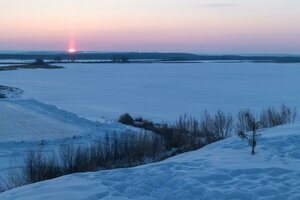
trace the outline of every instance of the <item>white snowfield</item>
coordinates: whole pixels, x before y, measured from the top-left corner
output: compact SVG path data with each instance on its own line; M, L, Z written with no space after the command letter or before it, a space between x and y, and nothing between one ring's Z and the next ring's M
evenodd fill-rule
M89 200L110 199L127 200L131 199L148 200L160 199L169 200L179 199L190 200L222 200L226 199L231 200L235 199L250 200L295 200L300 199L300 127L298 123L295 125L288 125L267 130L261 131L261 136L258 141L257 152L254 156L250 155L250 149L246 142L234 137L208 146L200 150L183 154L158 163L150 164L133 168L112 170L92 173L75 174L43 182L22 187L6 192L0 194L0 200L39 200L43 199L52 200Z
M0 71L0 85L17 87L25 91L19 99L0 100L0 176L4 176L6 171L11 167L11 161L23 159L25 153L44 143L50 148L56 148L65 143L86 143L95 138L102 137L105 132L121 131L127 128L113 121L121 114L126 112L158 121L173 122L181 114L186 113L198 117L204 109L214 112L219 108L234 114L241 108L251 108L255 113L268 106L277 106L283 103L300 108L300 64L232 63L199 63L193 64L68 64L65 69L50 70L43 69L31 70ZM251 156L247 143L235 137L210 145L200 150L180 155L161 162L128 169L119 169L92 173L76 174L14 189L0 194L0 200L57 200L140 199L161 199L248 200L264 199L293 200L300 200L300 122L299 117L295 124L283 126L262 131L255 156Z
M0 84L19 88L24 90L23 99L34 99L41 102L56 106L61 109L71 112L88 119L101 121L103 117L107 119L116 119L122 114L127 112L137 117L141 116L155 120L173 122L182 114L186 113L198 117L203 110L214 112L219 108L234 114L241 108L249 108L256 112L267 106L277 106L283 103L292 106L300 106L300 94L299 90L300 80L300 64L250 63L204 63L188 64L66 64L64 69L51 70L43 69L30 70L2 71L0 75Z

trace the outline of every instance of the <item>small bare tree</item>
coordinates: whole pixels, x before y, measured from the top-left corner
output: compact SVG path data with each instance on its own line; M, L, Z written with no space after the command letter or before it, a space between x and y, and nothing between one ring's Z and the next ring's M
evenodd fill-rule
M248 110L244 111L240 111L238 115L238 120L239 120L237 124L238 130L238 136L242 139L247 140L249 144L252 148L251 153L253 156L255 153L255 149L257 142L257 130L260 126L260 122L258 122L252 113ZM251 135L247 135L246 132L248 131L252 131L252 133Z

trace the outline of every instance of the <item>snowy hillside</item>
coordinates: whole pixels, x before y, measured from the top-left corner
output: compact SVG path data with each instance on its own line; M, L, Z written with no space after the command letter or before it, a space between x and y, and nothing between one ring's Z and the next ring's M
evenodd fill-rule
M36 111L36 110L26 108L15 101L13 102L5 101L1 101L0 104L1 130L0 128L0 142L9 141L34 141L54 139L70 137L81 134L85 131L79 124L63 122L63 121L52 116L46 115ZM27 100L27 104L30 102ZM32 103L35 101L31 101Z
M0 103L0 171L0 178L5 178L7 174L7 170L12 167L16 167L22 163L24 155L29 151L37 148L41 145L46 144L49 149L58 148L61 144L68 143L82 143L87 142L95 138L102 137L107 131L117 131L124 130L124 126L111 122L102 123L92 121L79 117L75 114L62 110L58 109L54 106L49 105L32 100L1 100ZM0 181L0 185L3 183Z
M255 156L250 155L250 149L245 142L236 137L215 143L197 151L186 153L161 162L132 168L111 170L93 173L75 174L15 189L0 194L0 200L38 200L42 199L53 200L59 199L70 200L126 199L171 199L202 199L206 200L217 199L247 199L251 200L258 199L276 199L281 200L286 199L293 200L300 199L300 124L295 124L259 131L262 135L258 141L257 152Z

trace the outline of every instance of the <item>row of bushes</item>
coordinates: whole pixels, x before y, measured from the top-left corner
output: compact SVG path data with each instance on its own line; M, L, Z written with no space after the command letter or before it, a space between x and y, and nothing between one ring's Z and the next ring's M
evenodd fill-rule
M255 117L254 113L253 113L248 109L239 111L238 116L237 114L236 132L237 134L241 133L245 133L253 130L253 124L249 123L249 117L252 118L250 121L256 121L256 129L267 128L273 127L285 124L293 123L295 121L297 112L295 108L290 108L283 104L277 109L274 107L270 107L261 111L260 115Z
M210 115L206 110L202 116L199 120L193 117L185 115L179 117L179 118L174 125L162 124L155 124L151 121L140 118L134 119L127 113L119 117L119 122L124 124L129 125L151 131L159 135L164 139L167 149L175 148L180 152L193 150L198 149L206 145L231 136L233 128L233 119L230 114L226 114L220 110L218 110L215 115Z
M282 104L280 108L278 109L271 107L268 108L263 110L260 115L260 126L263 128L267 128L276 126L284 124L292 123L295 121L296 117L296 108L290 108L287 106L283 104Z
M96 171L115 168L130 167L144 164L147 162L154 162L162 159L166 151L164 141L158 135L150 134L146 132L141 132L137 133L133 132L125 132L123 133L119 133L105 134L104 138L92 142L88 145L82 145L70 144L62 145L56 153L49 153L42 147L27 153L24 162L24 167L20 168L13 168L6 179L6 181L2 180L2 189L8 189L20 186L54 178L64 175L80 172Z
M296 117L296 108L291 109L283 104L279 109L275 109L274 107L270 107L262 111L259 117L255 117L255 115L249 110L243 110L238 113L238 119L236 127L236 131L238 135L241 139L246 140L251 147L251 154L255 156L255 148L257 144L257 136L258 138L257 130L261 128L267 128L294 122ZM248 135L247 132L252 132Z
M257 118L249 109L245 110L240 110L237 115L235 124L231 114L227 114L220 110L217 111L215 115L211 115L205 110L200 119L185 115L179 117L175 124L176 125L160 124L155 124L151 121L140 118L135 119L127 113L119 117L119 122L125 124L151 131L158 134L164 138L168 149L175 148L181 151L187 151L197 149L213 142L227 138L236 133L236 134L245 133L253 130L253 124L248 121L255 117L256 125L255 129L268 128L289 123L293 123L296 117L296 108L290 108L283 104L278 109L271 107L263 110Z
M107 133L101 140L94 141L88 145L75 145L70 144L61 146L57 153L48 153L42 148L29 152L26 156L24 162L24 167L12 170L7 179L2 181L4 189L8 189L23 185L37 182L68 174L79 172L96 171L115 168L136 166L150 162L158 161L176 154L201 148L206 145L229 137L236 132L242 137L248 139L254 149L256 142L244 133L255 130L259 128L265 128L293 122L296 116L296 110L283 105L279 109L271 108L263 110L257 120L249 110L242 110L238 113L236 125L231 114L227 114L219 110L213 115L205 111L199 119L185 115L181 116L173 125L163 124L156 124L148 120L141 118L134 119L128 114L122 115L119 120L122 123L145 129L144 132Z
M72 145L70 144L61 146L57 153L48 153L42 148L27 153L24 162L24 167L17 169L13 169L4 183L3 188L8 189L57 177L78 172L96 171L115 168L136 166L150 162L158 161L179 153L197 149L215 141L229 137L233 125L233 121L231 116L218 111L216 115L212 116L205 112L202 119L199 121L194 118L185 115L180 117L173 126L167 125L155 124L152 122L141 118L134 120L135 126L147 130L143 132L106 133L103 139L95 141L88 145ZM130 115L127 115L125 121L129 119Z

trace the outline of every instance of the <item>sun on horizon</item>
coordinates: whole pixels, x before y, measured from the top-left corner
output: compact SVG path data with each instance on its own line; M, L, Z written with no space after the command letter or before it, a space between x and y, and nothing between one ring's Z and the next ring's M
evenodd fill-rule
M71 48L67 51L70 53L75 53L76 51L76 49L72 48Z

